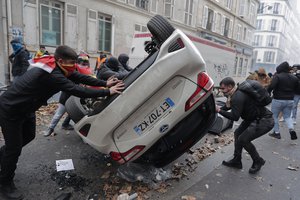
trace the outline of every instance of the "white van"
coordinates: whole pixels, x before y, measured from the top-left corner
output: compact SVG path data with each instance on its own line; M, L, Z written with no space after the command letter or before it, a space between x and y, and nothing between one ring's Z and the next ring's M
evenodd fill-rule
M189 35L187 35L194 44L198 49L202 56L205 61L207 73L213 80L216 86L218 86L219 82L224 78L229 76L234 78L238 82L245 79L245 77L241 77L240 80L235 78L233 72L234 74L234 68L236 56L236 52L235 49L226 46L201 38ZM151 37L152 37L151 33L135 32L133 39L131 50L129 56L130 57L129 61L129 65L133 68L143 61L149 54L144 50L146 44L151 41Z

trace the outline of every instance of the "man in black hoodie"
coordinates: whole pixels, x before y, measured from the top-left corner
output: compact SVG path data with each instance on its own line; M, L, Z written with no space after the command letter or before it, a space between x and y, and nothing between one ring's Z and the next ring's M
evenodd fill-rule
M280 134L278 118L280 112L283 112L283 117L287 126L289 130L290 136L292 140L297 140L297 135L294 129L293 122L291 118L291 114L293 106L295 93L298 87L298 79L294 75L290 73L290 67L288 62L282 62L276 69L276 75L273 76L271 83L267 89L270 94L273 90L273 98L271 108L272 113L273 111L273 116L275 124L274 125L274 132L268 135L277 139L281 139L281 134Z
M129 66L128 65L129 56L126 54L120 54L118 58L118 60L124 69L129 72L130 71L132 71L132 68Z
M39 59L40 62L36 62L33 67L24 74L5 92L0 97L0 124L5 141L5 145L0 148L0 163L1 167L0 176L0 192L6 199L23 199L22 195L16 188L13 180L18 160L23 147L35 138L35 111L39 109L42 105L47 105L47 100L57 92L62 91L74 96L83 97L92 97L107 96L120 93L124 88L124 84L120 81L113 79L109 81L102 81L86 75L81 74L75 71L75 66L77 58L76 52L68 46L59 46L56 50L54 56L47 56ZM78 85L79 83L96 86L106 86L111 88L101 90L95 89L91 89Z
M111 57L107 59L107 60L101 67L98 71L97 73L97 77L98 79L107 80L111 77L113 76L121 80L122 79L129 74L129 72L120 68L118 60L114 57Z

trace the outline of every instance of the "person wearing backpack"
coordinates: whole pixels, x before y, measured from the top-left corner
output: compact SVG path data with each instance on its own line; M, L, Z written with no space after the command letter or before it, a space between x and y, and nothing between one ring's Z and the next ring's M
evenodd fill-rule
M272 116L272 112L264 106L258 106L255 98L254 98L248 93L244 91L237 87L234 81L231 77L225 77L220 83L220 88L223 93L227 98L226 105L222 107L216 106L216 112L227 118L231 120L238 121L241 117L243 120L239 126L234 132L234 155L232 159L228 161L223 161L223 165L234 168L242 169L242 149L244 148L250 155L253 161L253 163L249 170L249 173L254 174L258 172L265 163L265 160L260 156L255 147L252 141L264 135L272 129L274 125L274 120ZM255 85L261 89L266 90L256 81L250 80L257 83Z
M278 117L280 112L282 112L284 120L289 130L291 140L297 140L297 135L294 129L293 120L292 122L291 115L292 111L294 102L294 96L296 91L298 87L298 79L294 75L290 73L290 67L288 62L282 62L276 69L276 75L273 76L271 83L267 90L269 93L273 92L273 98L271 106L271 110L273 113L274 122L275 122L274 128L274 132L268 135L272 137L277 139L281 139L281 136L279 128Z

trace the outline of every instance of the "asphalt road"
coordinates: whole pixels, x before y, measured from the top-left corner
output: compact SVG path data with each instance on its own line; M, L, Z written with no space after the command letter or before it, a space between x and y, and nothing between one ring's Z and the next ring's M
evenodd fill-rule
M300 149L298 143L299 139L294 142L290 140L287 130L284 125L282 128L282 140L273 139L266 135L258 139L255 143L261 155L267 162L260 172L256 175L249 175L248 170L252 163L250 157L244 151L243 156L243 170L234 170L221 165L222 160L230 158L233 151L233 145L231 144L220 149L209 157L197 164L197 168L182 179L178 181L174 180L167 181L169 186L165 193L159 193L153 190L147 193L149 199L162 199L179 200L183 196L188 195L196 197L198 199L213 200L217 199L228 200L239 200L276 199L300 200L300 189L299 174L300 160ZM108 162L103 155L96 151L86 144L73 132L64 131L57 128L58 136L45 138L41 132L45 127L38 126L36 139L24 148L16 171L15 182L17 186L24 194L26 200L47 199L56 199L59 195L70 193L72 200L99 199L105 199L105 192L103 189L105 184L116 185L109 179L103 179L103 175L109 170L112 174L116 174L117 166ZM56 172L56 160L62 160L64 159L72 159L75 169L68 172ZM297 121L296 129L300 137L300 120ZM185 161L186 155L179 158L176 162ZM126 185L125 181L119 181L118 186ZM0 141L1 146L4 141ZM99 196L94 197L95 193Z

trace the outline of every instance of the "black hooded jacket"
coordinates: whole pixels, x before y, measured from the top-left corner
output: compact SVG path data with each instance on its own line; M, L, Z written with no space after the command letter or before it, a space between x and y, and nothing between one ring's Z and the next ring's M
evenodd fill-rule
M286 62L282 62L276 69L277 74L273 76L271 83L267 89L270 94L273 90L273 98L279 100L293 100L296 91L298 87L298 80L293 74L289 73L289 68L290 70L289 64Z
M25 74L15 81L9 89L0 96L0 115L13 119L17 119L23 117L28 114L34 112L39 109L43 105L47 105L47 100L52 96L58 92L62 91L75 96L82 97L92 97L107 96L111 93L108 89L102 90L92 89L83 87L77 84L81 83L94 86L106 86L106 82L86 75L81 74L77 72L72 73L69 77L65 77L63 73L60 68L56 67L54 69L50 74L44 70L37 67L33 67L32 69L28 70Z
M12 62L12 75L15 76L20 76L24 74L27 70L29 66L29 62L28 61L29 57L29 53L26 49L22 48L15 54L9 57Z
M125 70L123 70L119 67L119 63L117 59L115 57L111 57L102 65L97 74L97 78L99 79L106 80L112 76L113 76L121 80L122 79L129 74L129 72Z
M130 71L133 69L131 67L127 65L128 59L129 61L129 56L126 54L120 54L118 58L118 60L122 66L126 71Z

